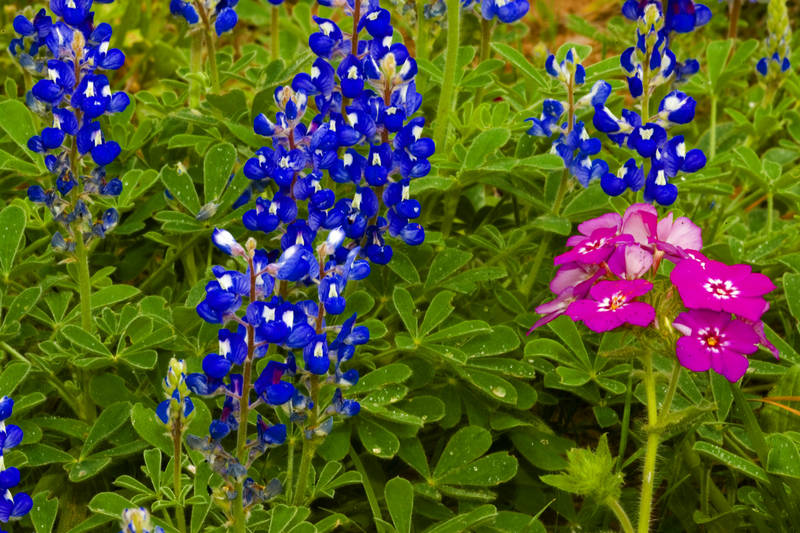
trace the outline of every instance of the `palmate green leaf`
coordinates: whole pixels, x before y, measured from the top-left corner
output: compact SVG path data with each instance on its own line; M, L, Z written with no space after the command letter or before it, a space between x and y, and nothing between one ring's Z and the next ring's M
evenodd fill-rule
M119 284L105 287L97 291L92 294L92 309L106 307L124 301L134 297L141 293L141 290L135 286Z
M693 448L702 454L710 457L729 467L739 471L757 481L768 482L768 478L763 469L751 461L738 455L732 453L718 446L703 441L699 441L694 444Z
M480 334L491 331L490 325L482 320L467 320L439 330L434 333L427 335L424 339L426 343L440 342L470 335Z
M425 533L458 533L469 530L479 525L487 523L495 519L497 512L496 508L492 505L487 504L473 509L466 513L460 514L444 522L436 524L425 530Z
M493 486L508 481L516 474L518 465L517 460L506 452L497 452L457 468L453 468L441 477L437 478L437 483L476 486Z
M130 411L130 403L122 401L104 408L88 433L81 450L80 457L85 458L92 452L97 445L107 438L124 424L128 422Z
M108 357L113 357L108 348L94 335L84 330L80 327L75 325L67 325L61 330L61 334L77 348L95 354Z
M33 496L33 506L31 510L30 515L36 533L51 533L58 512L59 502L58 498L48 499L49 492L39 492Z
M532 80L541 88L545 88L548 84L541 72L541 70L529 62L524 55L515 48L499 42L494 42L490 45L499 55L508 61L514 66L516 70L521 72L526 75Z
M488 159L490 155L496 153L507 143L511 136L511 131L507 128L493 128L481 132L475 138L469 148L463 163L462 168L472 170L478 169Z
M409 367L401 363L393 363L374 370L361 378L358 383L348 390L349 394L361 394L377 390L387 385L392 384L402 383L410 377L412 372Z
M104 515L105 516L112 517L118 520L122 515L123 511L128 508L132 508L136 507L131 501L116 493L108 492L103 492L94 496L89 503L89 508L92 512Z
M0 329L5 330L16 325L18 326L18 322L35 306L42 293L42 288L38 286L34 286L26 289L13 298L9 306Z
M548 323L548 327L555 333L577 358L586 370L592 369L588 354L584 345L582 339L574 322L566 316L562 316Z
M413 299L409 292L401 287L396 287L393 293L393 301L396 309L401 319L412 337L417 337L418 333L418 324L416 316L416 307Z
M24 448L23 452L27 460L28 466L33 467L56 463L72 463L76 461L70 454L62 450L46 444L38 443Z
M490 448L492 441L491 434L486 430L477 426L466 426L455 433L450 439L441 454L433 473L434 479L440 479L453 470L480 458Z
M708 44L706 48L706 62L708 75L712 90L716 89L717 82L725 66L728 55L733 44L733 40L717 40Z
M365 417L358 420L357 427L357 433L365 449L370 453L379 457L387 459L392 458L398 451L400 447L400 442L397 436L385 427Z
M414 264L407 255L399 251L395 251L388 266L393 272L407 282L412 284L420 282L420 276Z
M199 198L192 178L185 169L179 173L175 167L166 164L161 170L160 175L160 179L169 192L188 210L190 214L195 215L199 212L201 207Z
M173 447L171 439L167 435L166 427L157 418L153 409L148 408L141 403L137 403L132 407L130 418L133 426L137 433L147 442L167 454L173 454ZM195 402L197 406L200 402Z
M454 309L451 303L454 293L447 291L443 291L436 294L431 301L425 314L420 329L420 335L423 337L434 329L448 317Z
M31 369L31 364L26 361L15 361L6 365L2 372L0 375L0 397L5 396L11 396L14 391L23 381Z
M221 143L212 146L206 154L204 161L204 197L206 203L219 201L221 195L230 177L236 158L236 149L231 143Z
M3 119L0 123L0 127L7 133L9 138L26 154L30 153L27 147L27 143L30 138L38 133L34 124L31 112L24 103L17 99L8 99L0 102L0 115ZM40 163L41 157L37 156L32 158L40 169L44 170L43 163Z
M459 347L468 357L473 358L492 356L507 353L516 349L520 344L520 339L512 328L505 326L497 326L489 333L477 335Z
M23 236L26 224L26 216L24 210L17 206L13 205L9 205L0 212L0 270L7 275L11 270L12 266Z
M463 266L472 258L472 253L453 248L446 248L436 254L431 264L425 284L426 289L433 287Z
M800 443L800 434L794 432L790 432L785 434L774 434L767 436L767 440L770 446L766 468L768 473L799 479L800 479L800 449L798 446ZM793 434L795 438L788 436Z
M413 487L409 481L400 477L395 477L386 483L384 490L385 500L393 523L397 533L410 533L411 529L411 521L413 512L414 496Z
M76 483L84 481L99 474L103 470L111 464L112 460L110 457L100 457L93 456L83 459L69 467L69 473L68 477L71 482Z
M460 376L481 392L494 400L511 405L516 405L518 397L516 389L511 383L495 374L471 368L459 368L458 371Z

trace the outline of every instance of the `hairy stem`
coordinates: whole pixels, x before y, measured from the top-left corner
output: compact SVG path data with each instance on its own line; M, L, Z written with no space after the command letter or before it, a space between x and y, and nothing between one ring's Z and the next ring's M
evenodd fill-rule
M357 470L361 475L362 483L372 514L376 530L380 531L381 529L380 523L381 523L383 519L376 495L363 464L352 446L350 448L349 455L353 463Z
M644 379L648 417L647 436L643 472L643 476L640 495L640 502L638 522L638 533L648 533L651 519L657 451L660 442L661 434L657 427L658 419L658 414L654 373L652 363L652 355L648 350L644 357L645 374Z
M174 475L173 484L176 499L178 504L175 510L176 518L178 524L178 528L181 533L186 533L187 530L186 525L185 514L182 497L182 481L181 477L182 467L182 429L179 424L175 424L173 431L174 455L173 460L174 466L173 477Z
M416 56L418 60L422 59L427 61L428 55L428 31L426 27L426 20L424 12L424 8L425 4L424 0L417 0L416 4L417 26L416 30L415 49Z
M741 10L742 0L734 0L730 3L729 22L729 26L727 36L730 39L736 39L738 30L738 22Z
M494 25L492 20L487 20L480 16L481 24L481 38L479 60L479 64L489 59L490 51L490 47ZM480 104L484 95L484 87L480 87L475 93L473 102L476 109Z
M634 529L629 517L617 499L609 498L606 502L606 504L612 511L620 523L621 526L624 533L634 533Z
M454 104L456 93L455 81L460 37L460 21L461 17L459 0L447 0L447 43L444 76L436 116L437 123L434 132L434 142L441 154L445 152L448 128L450 117Z
M277 60L280 55L279 24L280 9L279 5L273 5L271 9L271 60Z
M190 56L190 70L193 75L197 76L202 72L203 68L202 54L203 46L203 35L199 33L195 33L192 37ZM192 76L189 81L189 106L196 109L199 105L202 92L202 86L199 80Z

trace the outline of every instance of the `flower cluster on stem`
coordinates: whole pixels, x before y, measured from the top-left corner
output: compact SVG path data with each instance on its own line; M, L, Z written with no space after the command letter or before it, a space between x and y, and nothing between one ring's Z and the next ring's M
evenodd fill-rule
M65 234L57 230L52 239L53 248L70 252L85 245L94 238L101 238L118 224L119 214L111 207L94 219L89 207L99 198L118 196L122 189L121 179L107 177L106 166L112 163L121 152L120 144L106 138L99 119L103 116L125 110L131 100L124 91L112 92L108 77L102 72L118 70L124 64L125 56L121 50L109 47L113 29L106 22L95 26L91 0L71 2L53 0L50 5L56 21L42 8L31 21L22 14L14 18L14 28L19 37L11 41L10 51L28 72L40 77L27 96L27 105L49 125L27 142L30 150L44 154L45 167L56 177L54 187L46 189L36 184L27 189L29 200L47 206L55 220L63 226Z
M5 453L21 443L23 436L23 431L19 426L12 424L6 424L6 420L11 416L14 403L10 397L6 396L0 399L0 522L4 523L22 518L29 513L33 505L31 497L25 492L12 493L12 489L18 486L21 480L19 468L5 466Z

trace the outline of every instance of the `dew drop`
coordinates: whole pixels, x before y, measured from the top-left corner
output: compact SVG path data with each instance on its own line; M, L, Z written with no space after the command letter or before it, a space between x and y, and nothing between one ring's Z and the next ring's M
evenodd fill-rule
M504 398L505 397L507 393L505 389L506 388L501 387L497 386L499 387L493 387L492 389L492 393L496 396L500 398Z

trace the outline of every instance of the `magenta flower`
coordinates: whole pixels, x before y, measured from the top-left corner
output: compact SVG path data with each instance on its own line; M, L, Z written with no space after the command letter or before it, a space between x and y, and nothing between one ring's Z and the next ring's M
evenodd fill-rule
M575 243L572 249L554 258L554 265L560 265L571 262L576 262L586 264L599 264L606 260L611 254L618 243L623 242L630 242L632 238L628 235L617 235L615 230L608 228L600 228L593 231L590 236L586 237Z
M573 287L568 287L558 295L555 299L538 306L535 310L536 314L545 315L537 321L530 329L527 334L529 334L538 328L552 321L565 313L570 305L577 300Z
M608 265L611 270L617 277L630 280L643 277L650 269L653 265L653 253L647 249L638 244L635 243L618 246L608 260Z
M622 218L619 214L611 212L586 221L579 224L577 228L580 234L571 236L567 239L566 246L574 246L591 235L595 231L599 229L608 229L613 230L614 234L619 234L622 226Z
M691 309L707 309L715 311L726 311L757 322L769 306L762 296L776 288L767 276L759 273L752 273L750 265L729 265L711 260L702 262L691 259L686 259L679 262L670 274L671 281L678 289L681 298L686 306Z
M621 232L625 234L631 235L635 242L641 245L649 245L653 237L657 231L658 218L656 209L653 205L646 203L636 203L627 208L623 216L622 221Z
M573 288L576 294L581 298L588 294L590 286L599 278L603 276L606 272L602 267L592 264L584 264L573 262L562 266L551 281L549 286L551 291L555 294L561 294L566 288Z
M746 355L756 352L759 338L751 325L742 320L732 319L728 313L703 310L691 310L678 315L673 324L684 336L677 341L676 353L681 365L690 370L700 372L712 369L732 382L738 381L745 373L749 365Z
M645 280L638 279L630 281L600 281L590 289L591 299L582 299L571 303L565 313L574 320L582 320L589 329L598 332L609 331L627 323L643 327L648 325L655 319L655 311L648 303L633 301L636 297L644 295L652 289L653 285Z

